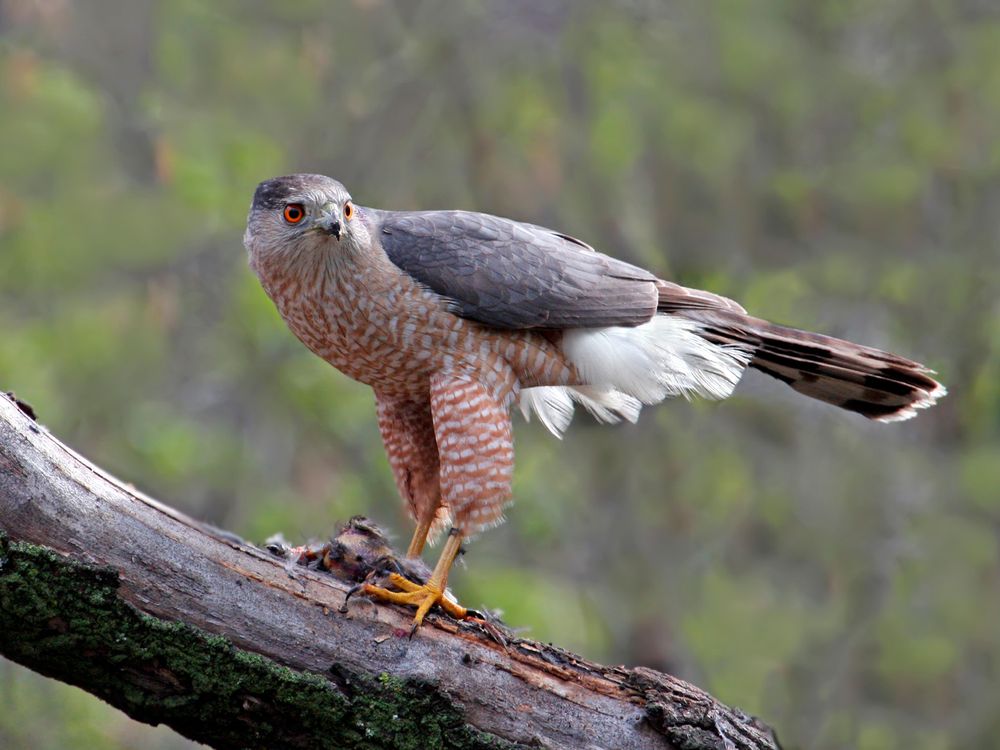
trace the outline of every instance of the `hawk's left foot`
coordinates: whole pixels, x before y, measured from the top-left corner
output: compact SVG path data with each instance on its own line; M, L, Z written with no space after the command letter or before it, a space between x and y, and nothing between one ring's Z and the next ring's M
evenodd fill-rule
M396 573L389 573L388 582L401 591L391 591L385 588L365 583L360 590L364 593L386 602L416 606L417 611L414 617L411 635L422 623L425 616L434 605L438 605L454 618L462 620L467 617L468 611L451 598L446 592L446 584L450 568L460 549L462 537L456 529L452 529L440 558L429 580L424 584L417 584Z

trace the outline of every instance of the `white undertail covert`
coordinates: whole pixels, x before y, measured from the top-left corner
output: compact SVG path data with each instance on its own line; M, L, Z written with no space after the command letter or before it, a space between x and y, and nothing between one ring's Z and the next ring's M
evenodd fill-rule
M647 323L634 327L612 327L566 330L561 347L568 360L573 363L588 385L573 387L544 387L523 389L520 395L520 409L528 420L533 412L553 434L560 436L570 423L576 403L582 404L601 422L635 421L643 404L655 404L667 398L679 396L723 399L731 394L752 358L752 353L739 347L712 343L698 335L698 322L668 315L657 315Z

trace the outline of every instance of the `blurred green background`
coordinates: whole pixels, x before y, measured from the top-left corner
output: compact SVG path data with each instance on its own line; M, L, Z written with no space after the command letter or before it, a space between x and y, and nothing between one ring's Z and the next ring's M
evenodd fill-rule
M247 268L240 234L256 182L295 170L339 177L363 206L479 209L561 229L672 279L735 297L757 315L899 351L937 368L952 394L936 408L905 424L879 425L807 400L753 372L725 404L676 402L644 411L638 426L598 427L581 414L563 442L517 420L516 501L507 524L476 541L451 583L465 603L503 609L510 624L598 659L668 669L774 724L787 748L996 748L1000 717L1000 7L986 0L634 1L414 1L0 0L0 386L31 402L52 431L99 464L174 506L259 542L279 529L294 540L327 534L338 520L363 512L390 526L403 545L410 535L376 431L372 394L311 355L286 329ZM84 693L0 661L0 747L179 748L191 744L169 731L139 725Z

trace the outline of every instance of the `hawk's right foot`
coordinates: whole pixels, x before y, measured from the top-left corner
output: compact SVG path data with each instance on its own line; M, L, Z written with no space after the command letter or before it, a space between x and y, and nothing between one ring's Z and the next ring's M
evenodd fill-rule
M364 584L361 589L362 593L380 600L392 603L416 606L417 610L413 622L413 630L421 625L425 616L434 605L438 605L455 619L465 619L468 613L466 609L458 604L444 589L434 585L429 581L425 584L417 584L398 574L392 573L388 575L389 583L402 591L394 591L370 584Z
M386 602L416 606L417 611L414 617L411 636L422 623L426 615L434 605L438 605L455 619L465 619L469 612L457 603L446 591L446 584L450 568L461 547L462 535L456 529L452 529L435 569L426 583L418 584L396 573L389 573L388 582L401 591L392 591L386 588L364 583L359 590L368 595Z

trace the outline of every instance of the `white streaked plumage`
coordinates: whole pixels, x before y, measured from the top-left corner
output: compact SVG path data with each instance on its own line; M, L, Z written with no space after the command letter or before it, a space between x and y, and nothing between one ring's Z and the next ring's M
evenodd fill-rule
M642 404L638 399L614 389L591 386L566 387L562 386L546 386L524 389L520 392L519 405L525 420L530 421L532 413L536 414L544 426L557 437L561 437L571 422L574 411L574 402L584 406L599 422L613 424L625 420L633 423L637 421Z
M530 421L533 413L537 416L540 422L554 435L560 438L571 422L574 410L574 405L570 396L568 387L558 386L544 386L521 389L519 396L519 407L526 421Z
M634 397L646 404L656 403L668 397L694 395L714 399L725 398L731 394L751 358L751 354L738 348L711 343L697 334L699 323L675 316L657 315L647 323L633 328L619 327L569 330L565 333L561 349L576 367L588 384L612 388Z
M575 402L585 406L599 421L613 423L623 420L635 422L643 403L652 404L677 395L722 399L731 394L751 358L751 354L736 347L711 343L697 334L698 323L674 316L657 315L648 323L635 327L614 327L567 330L563 336L562 350L587 382L585 386L528 388L520 392L520 408L527 420L533 412L555 436L561 436L571 421Z
M614 424L624 420L632 423L636 423L643 404L635 397L614 389L598 386L578 386L570 389L571 398L586 408L598 422Z

